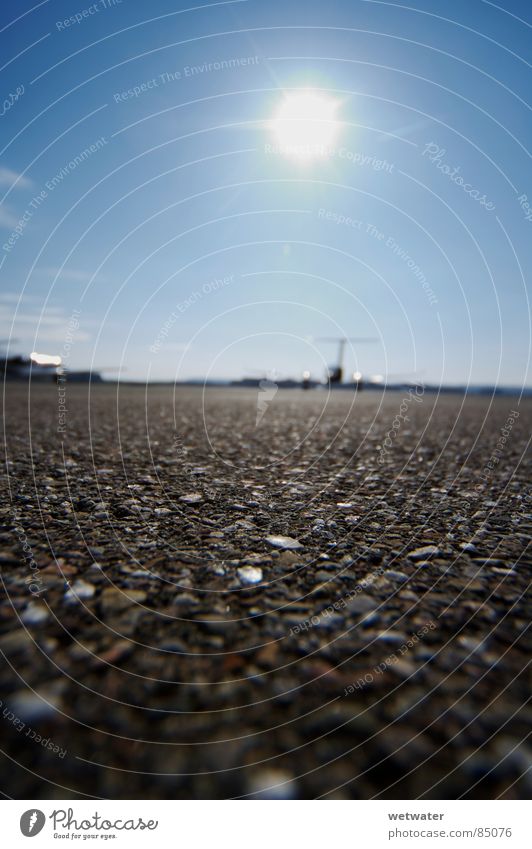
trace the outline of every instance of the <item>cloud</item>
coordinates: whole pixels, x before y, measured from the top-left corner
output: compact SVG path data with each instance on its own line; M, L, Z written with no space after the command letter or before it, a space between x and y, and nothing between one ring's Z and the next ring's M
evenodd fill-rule
M37 302L41 300L38 296L34 295L16 292L2 292L0 295L0 303L13 303L17 304L24 301L27 302Z
M182 343L172 342L162 342L160 349L162 350L171 351L175 351L179 352L182 351L186 351L190 347L190 343L186 342Z
M33 187L33 182L28 178L17 172L5 167L0 167L0 186L4 187L25 189Z
M46 267L46 268L39 269L49 277L54 277L59 276L60 279L83 283L89 282L93 276L92 272L71 268ZM108 278L104 277L103 275L97 274L96 278L98 281L105 282Z
M84 330L78 328L73 331L70 326L71 316L62 307L48 306L42 311L35 302L36 298L33 296L23 299L18 306L18 295L14 293L3 293L0 297L0 338L11 338L19 348L33 347L35 343L51 342L63 345L67 336L70 332L78 343L90 340L92 336Z
M10 212L5 205L0 205L0 227L9 230L13 230L17 225L19 220Z

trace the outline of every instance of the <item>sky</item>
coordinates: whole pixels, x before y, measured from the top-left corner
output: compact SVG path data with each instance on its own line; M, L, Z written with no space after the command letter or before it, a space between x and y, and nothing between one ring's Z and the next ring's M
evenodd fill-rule
M306 369L318 380L336 357L336 346L320 337L370 338L346 346L346 371L440 384L529 385L530 313L528 294L532 255L532 185L530 177L531 6L518 0L414 0L404 3L369 0L242 0L216 3L119 0L22 2L0 9L2 100L0 111L0 337L8 352L59 354L69 369L104 369L104 376L132 380L226 379L260 375L299 378ZM289 146L294 127L316 156ZM311 101L311 120L295 122L289 115Z

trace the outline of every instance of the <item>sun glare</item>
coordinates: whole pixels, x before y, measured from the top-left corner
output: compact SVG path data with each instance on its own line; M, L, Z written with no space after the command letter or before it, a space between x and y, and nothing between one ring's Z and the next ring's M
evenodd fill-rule
M326 156L336 137L338 130L338 123L336 119L337 101L313 91L306 90L286 95L271 125L274 137L281 153L296 159L307 160Z

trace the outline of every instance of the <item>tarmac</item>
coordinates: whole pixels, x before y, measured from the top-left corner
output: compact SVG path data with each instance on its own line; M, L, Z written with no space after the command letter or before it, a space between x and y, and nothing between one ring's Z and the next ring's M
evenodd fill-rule
M277 390L273 381L261 389L68 385L64 386L13 384L5 387L5 460L1 501L0 708L2 793L11 798L178 798L383 799L528 798L532 790L530 679L530 398L430 394L422 389L381 393Z

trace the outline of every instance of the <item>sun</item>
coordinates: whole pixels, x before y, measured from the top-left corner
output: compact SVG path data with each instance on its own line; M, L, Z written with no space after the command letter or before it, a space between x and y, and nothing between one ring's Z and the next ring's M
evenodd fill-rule
M336 119L338 102L314 91L307 90L286 94L271 124L271 129L282 154L301 160L308 160L326 156L337 135L339 125Z

